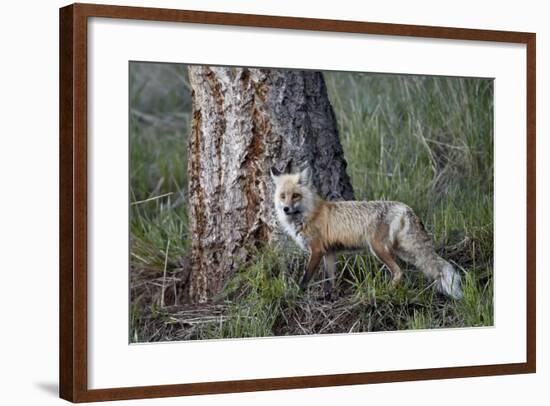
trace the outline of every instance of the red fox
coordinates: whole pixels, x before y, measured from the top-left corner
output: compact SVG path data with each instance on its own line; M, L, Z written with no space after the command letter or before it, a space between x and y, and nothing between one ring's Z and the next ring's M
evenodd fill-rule
M451 264L436 254L433 243L420 220L410 207L400 202L390 201L344 201L332 202L323 200L315 191L312 183L309 167L292 174L282 174L273 167L270 173L275 185L274 203L277 218L283 228L297 243L302 249L309 252L310 259L299 287L304 290L324 257L326 275L325 288L325 296L330 297L334 284L334 276L336 268L336 252L363 249L367 247L391 271L393 284L398 284L402 276L402 271L395 259L397 257L421 270L429 279L434 280L437 290L455 299L462 298L461 278Z

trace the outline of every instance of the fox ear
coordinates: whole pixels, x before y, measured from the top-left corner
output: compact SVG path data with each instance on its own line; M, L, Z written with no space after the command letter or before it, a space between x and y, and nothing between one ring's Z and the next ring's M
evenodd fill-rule
M306 167L302 169L299 173L299 178L298 182L303 185L311 185L311 172L310 168L306 166Z
M282 174L281 173L276 167L272 167L270 170L270 174L273 181L273 182L277 182L278 177Z
M283 171L284 174L292 174L293 172L293 164L291 159L286 165Z

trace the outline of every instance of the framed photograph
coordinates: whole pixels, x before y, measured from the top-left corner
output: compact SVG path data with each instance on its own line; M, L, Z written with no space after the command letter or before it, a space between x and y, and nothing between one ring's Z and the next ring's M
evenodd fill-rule
M536 370L535 309L535 33L529 33L83 4L60 8L60 397L75 402L98 401L527 373Z

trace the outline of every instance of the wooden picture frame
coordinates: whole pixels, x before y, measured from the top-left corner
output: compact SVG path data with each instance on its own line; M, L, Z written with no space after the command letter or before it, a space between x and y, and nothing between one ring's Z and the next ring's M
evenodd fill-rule
M271 390L436 379L531 373L536 372L536 278L535 271L536 243L535 129L536 125L535 65L536 57L536 35L531 33L346 21L146 8L83 4L74 4L60 9L60 249L60 377L60 397L73 402L82 402ZM87 228L88 216L88 151L87 147L88 101L87 67L88 59L88 21L91 17L188 23L349 33L474 41L484 41L525 44L527 48L527 96L525 102L527 120L526 214L527 233L526 294L526 362L520 363L341 374L193 383L101 389L88 389L88 266Z

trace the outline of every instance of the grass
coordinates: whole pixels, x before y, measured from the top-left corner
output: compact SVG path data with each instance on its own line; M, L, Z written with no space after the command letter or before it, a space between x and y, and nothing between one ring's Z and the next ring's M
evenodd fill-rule
M176 65L131 64L131 129L130 133L131 175L131 306L129 339L133 342L355 332L481 326L493 325L493 84L491 80L331 72L325 74L330 99L335 112L353 186L357 199L389 199L404 201L419 215L434 238L438 252L463 274L465 298L460 301L449 300L436 293L419 272L407 272L404 283L396 288L391 286L387 271L371 255L341 255L338 260L337 295L333 301L322 300L322 271L312 283L307 295L300 294L296 284L303 269L303 258L297 257L289 266L267 246L258 251L254 261L237 272L214 303L208 306L182 306L182 288L187 278L186 267L182 261L189 247L186 206L186 141L189 124L190 95L184 67Z

